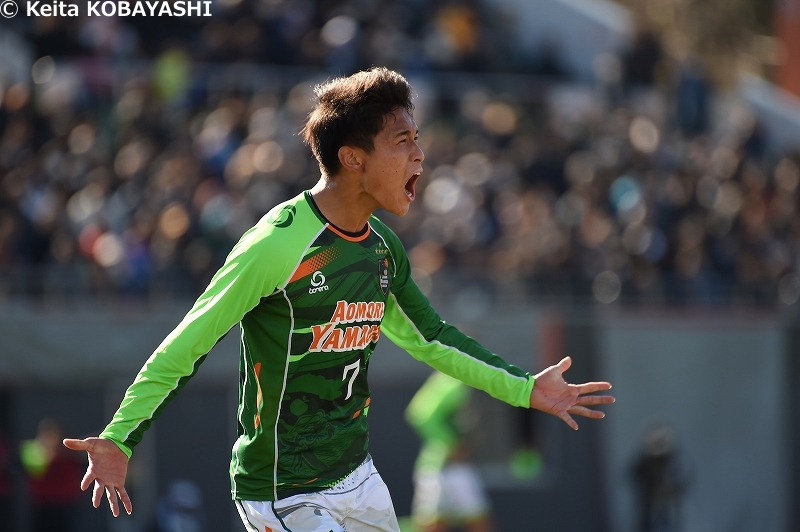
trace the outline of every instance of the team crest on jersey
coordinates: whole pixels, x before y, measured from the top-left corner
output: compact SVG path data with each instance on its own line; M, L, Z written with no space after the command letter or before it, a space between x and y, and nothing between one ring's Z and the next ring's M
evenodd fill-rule
M379 282L381 290L384 295L388 295L389 289L389 262L387 258L383 258L378 261Z
M279 228L285 228L290 226L296 213L296 208L292 205L285 205L282 209L268 217L267 222Z

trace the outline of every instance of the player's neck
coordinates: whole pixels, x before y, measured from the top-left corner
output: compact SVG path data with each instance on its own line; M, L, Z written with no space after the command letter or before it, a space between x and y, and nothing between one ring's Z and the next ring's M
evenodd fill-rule
M346 231L355 233L361 231L365 226L375 208L372 201L363 201L363 196L356 187L348 186L350 180L342 179L330 179L322 177L310 191L316 205L324 217L335 226Z

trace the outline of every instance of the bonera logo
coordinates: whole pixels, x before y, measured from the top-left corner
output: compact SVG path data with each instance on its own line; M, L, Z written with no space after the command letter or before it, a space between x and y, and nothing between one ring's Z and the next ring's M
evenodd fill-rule
M311 278L311 282L312 288L309 289L309 294L311 294L323 291L329 290L329 287L325 283L326 280L324 276L321 271L315 271Z
M3 17L7 18L11 18L15 16L18 12L18 7L14 0L3 0L0 3L0 13Z

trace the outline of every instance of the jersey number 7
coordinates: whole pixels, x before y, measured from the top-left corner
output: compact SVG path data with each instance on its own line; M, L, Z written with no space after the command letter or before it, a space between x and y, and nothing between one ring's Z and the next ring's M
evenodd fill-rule
M347 393L345 399L346 400L350 398L352 394L352 390L353 384L359 372L360 368L360 360L347 365L344 368L342 380L346 380L349 371L353 371L348 383Z

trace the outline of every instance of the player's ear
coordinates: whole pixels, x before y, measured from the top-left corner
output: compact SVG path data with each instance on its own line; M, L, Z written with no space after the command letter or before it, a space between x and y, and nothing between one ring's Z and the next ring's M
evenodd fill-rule
M338 155L339 161L343 168L351 172L355 172L357 173L363 171L364 164L363 163L363 154L362 150L348 146L343 146L339 148Z

